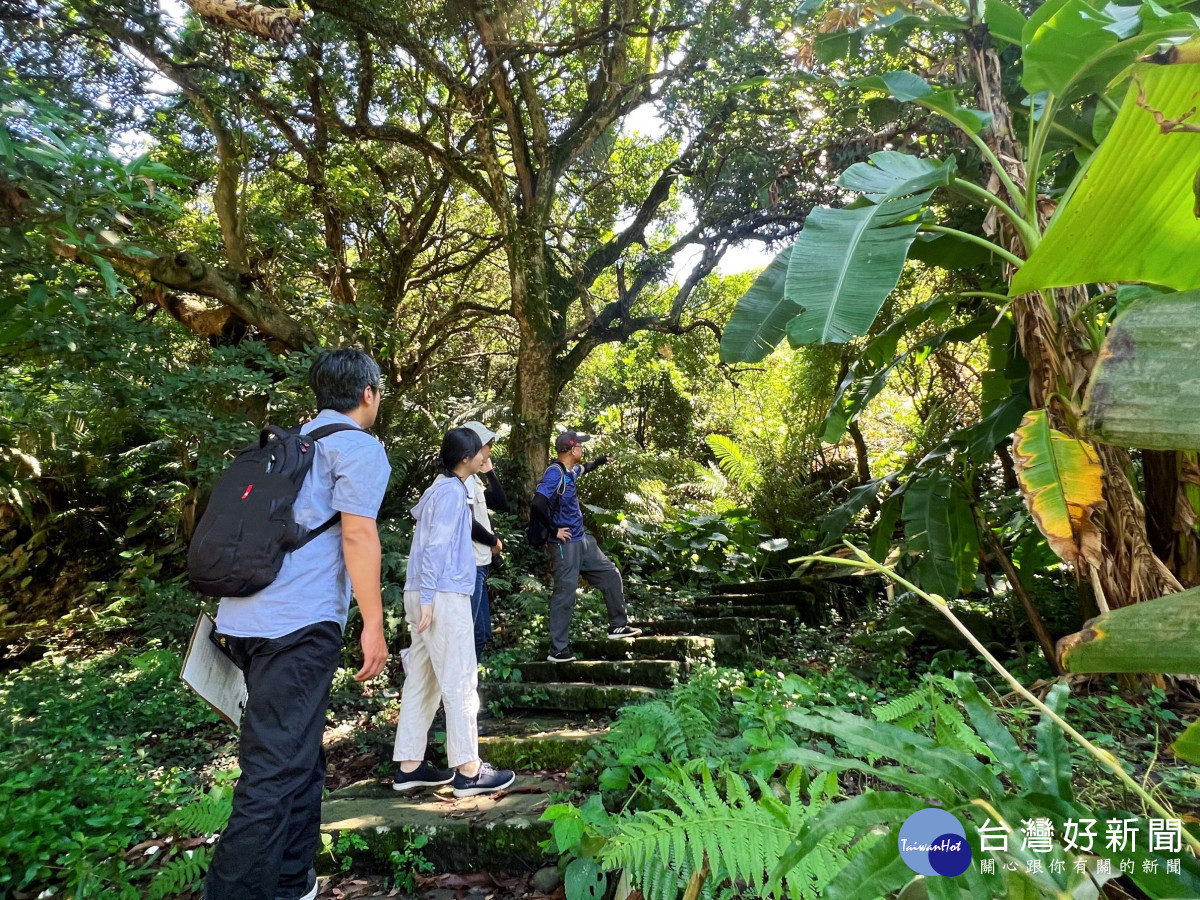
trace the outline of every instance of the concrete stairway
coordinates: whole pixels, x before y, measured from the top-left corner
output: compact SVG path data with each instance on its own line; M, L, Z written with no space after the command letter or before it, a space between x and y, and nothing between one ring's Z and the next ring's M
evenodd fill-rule
M696 667L766 658L776 652L790 624L808 617L811 594L791 586L781 591L758 590L755 585L741 585L698 600L692 609L681 608L676 617L638 624L644 635L631 640L584 640L573 643L578 662L552 663L539 658L519 666L521 681L486 683L479 689L482 704L503 710L503 717L481 721L481 757L500 768L514 768L519 774L513 789L498 797L455 800L448 789L411 796L398 794L383 780L359 783L333 793L324 804L324 832L357 834L367 848L346 848L355 858L355 871L387 868L389 854L418 832L429 839L421 851L440 872L517 871L537 868L551 859L539 844L549 838L549 824L537 821L556 791L567 789L565 774L606 731L609 723L621 707L654 699ZM323 854L324 865L333 865L328 854Z

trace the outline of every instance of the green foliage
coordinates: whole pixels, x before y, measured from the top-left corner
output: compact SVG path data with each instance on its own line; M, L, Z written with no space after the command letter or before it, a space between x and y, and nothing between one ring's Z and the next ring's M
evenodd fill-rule
M224 830L232 811L233 790L228 784L235 779L236 773L231 772L218 775L215 783L206 794L181 807L167 817L162 824L174 834L181 835L189 835L196 834L206 836L216 834Z
M392 850L388 857L391 867L391 886L402 890L406 893L410 893L414 890L417 876L430 873L434 870L433 864L427 859L422 851L429 841L428 834L413 834L406 828L403 850Z
M786 564L783 553L790 547L787 539L772 538L746 508L726 510L720 514L685 516L659 523L642 522L633 516L586 504L585 508L598 528L606 550L621 561L623 570L633 577L652 583L668 580L681 585L700 585L718 581L737 581L761 578L770 570L781 571Z
M211 860L211 851L206 846L193 849L188 849L176 854L164 865L157 870L145 896L153 900L162 900L199 887Z
M882 706L873 709L876 720L893 724L912 732L919 728L926 734L932 733L939 745L968 752L980 757L991 758L991 752L978 738L969 726L957 706L954 681L943 676L927 672L924 685L911 693L895 698Z
M770 786L759 779L756 800L743 777L727 772L723 792L707 769L701 769L698 785L689 777L664 787L665 796L675 808L640 811L620 823L618 831L606 841L598 857L607 868L626 868L648 900L676 900L688 878L707 862L714 884L744 882L756 896L816 897L845 863L845 857L831 847L848 836L843 833L829 835L829 841L810 852L784 875L779 891L767 890L767 877L790 842L795 829L828 802L818 794L807 804L801 798L802 790L823 780L808 781L800 771L788 780L783 797L777 797Z
M1035 759L1027 756L967 674L959 673L953 682L975 732L989 750L995 767L981 765L975 754L881 721L871 721L838 710L816 715L800 710L787 716L794 725L838 741L838 754L801 749L779 751L777 761L835 770L869 772L882 783L897 786L901 791L872 791L831 806L804 824L776 870L777 877L823 841L831 828L852 828L857 835L866 825L891 829L889 835L857 858L865 864L848 866L829 884L829 891L860 896L867 890L876 895L901 888L912 876L905 866L897 865L896 834L907 815L934 802L963 821L974 859L993 858L999 871L1011 859L1021 866L1033 856L1018 841L1021 823L1036 817L1052 820L1055 835L1061 836L1066 819L1095 818L1099 824L1118 817L1136 819L1139 850L1119 851L1095 846L1096 855L1135 858L1135 871L1128 876L1151 897L1183 896L1200 886L1200 869L1191 855L1183 854L1181 875L1166 875L1163 854L1147 852L1148 822L1126 813L1086 809L1076 801L1072 783L1072 760L1059 727L1048 719L1037 726ZM1028 895L1054 897L1073 891L1081 881L1073 871L1073 852L1057 841L1036 871L1020 876ZM958 889L975 896L990 892L974 866L953 880ZM998 825L1008 829L1007 849L983 849L979 828ZM1066 703L1067 686L1059 684L1047 696L1047 706L1061 713ZM1142 860L1157 860L1156 871L1141 867ZM1048 863L1062 859L1062 872L1055 872ZM905 702L886 711L902 716ZM881 765L881 758L894 761L897 765Z
M761 485L762 476L754 459L743 451L736 442L724 435L713 434L706 437L706 442L716 457L721 468L740 490L746 492L752 491Z
M212 810L213 795L173 813L172 808L194 795L177 767L179 760L194 759L198 768L206 762L199 750L208 735L229 739L225 728L178 680L178 656L154 649L139 655L119 653L76 662L62 656L45 659L0 682L0 708L8 725L0 739L0 751L12 766L0 786L0 892L55 890L86 896L137 897L145 874L124 858L125 850L156 834L188 834L188 823L204 826L202 837L219 817ZM201 872L207 856L199 850L185 859L174 857L163 884Z
M843 209L818 208L811 213L799 240L792 246L785 279L757 284L758 290L776 289L790 300L797 311L784 329L794 347L811 343L842 343L867 332L888 295L896 286L919 223L915 218L937 185L947 185L954 168L953 160L943 165L889 150L871 155L871 163L859 163L844 172L840 184L860 193L865 202ZM739 331L733 332L721 351L727 361L750 361L760 357L764 330L754 330L755 340L747 344ZM740 339L744 354L735 354L734 341ZM757 317L762 313L755 311L740 311L743 317ZM782 301L774 299L771 316Z

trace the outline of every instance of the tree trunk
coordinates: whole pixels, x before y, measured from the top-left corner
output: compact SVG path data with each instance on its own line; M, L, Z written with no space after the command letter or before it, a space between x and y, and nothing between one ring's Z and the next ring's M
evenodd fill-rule
M519 227L506 243L512 292L512 307L520 333L509 454L522 468L526 482L526 495L531 493L547 467L556 405L562 386L557 357L565 334L565 307L553 313L547 260L541 230ZM528 497L521 498L522 514Z
M1094 363L1084 324L1074 315L1088 299L1083 287L1053 291L1054 309L1037 292L1015 299L1012 305L1014 321L1023 352L1030 366L1029 390L1034 408L1044 408L1053 427L1078 437L1078 410ZM1100 565L1081 564L1079 576L1092 582L1102 606L1117 607L1148 600L1178 589L1178 582L1151 550L1142 506L1128 480L1129 456L1124 449L1093 443L1102 466L1106 508L1093 515L1101 537ZM1019 189L1029 178L1003 93L1000 60L991 45L985 25L978 25L968 33L969 56L977 77L977 97L980 107L993 118L982 136ZM1022 241L995 211L985 221L985 230L999 235L1003 243L1019 255L1025 253ZM1038 221L1043 230L1054 208L1053 202L1038 197ZM1004 189L994 173L988 188L999 194Z

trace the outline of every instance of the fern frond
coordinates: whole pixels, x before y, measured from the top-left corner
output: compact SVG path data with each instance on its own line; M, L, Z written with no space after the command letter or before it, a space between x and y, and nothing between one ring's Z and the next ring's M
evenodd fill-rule
M723 435L713 434L706 437L706 443L715 455L722 471L744 491L754 490L762 483L762 476L756 461L731 439Z
M878 721L893 722L900 718L910 716L928 703L929 693L927 687L923 686L908 694L892 700L882 706L875 707L872 712Z
M771 873L790 844L797 827L785 818L781 819L770 807L782 803L768 790L762 801L755 801L745 781L736 774L726 773L724 798L717 781L704 769L698 785L689 778L663 788L677 809L639 811L620 821L615 835L611 836L602 851L602 862L609 868L624 867L642 880L638 886L648 900L675 900L686 884L687 874L709 861L712 885L746 883L759 893L766 891ZM849 835L839 834L822 844L822 852L810 854L786 875L777 895L801 898L815 897L820 888L837 874L845 858L833 840L849 840ZM808 814L803 804L798 804L802 816Z
M177 809L167 816L164 824L167 830L174 834L207 836L224 830L232 811L233 793L231 788L223 784L217 784L212 787L206 795L197 798Z
M210 862L210 850L204 846L193 850L185 851L177 855L157 870L145 896L150 900L158 900L177 895L199 886Z
M991 759L992 755L991 751L977 736L955 705L947 702L940 702L935 708L934 713L936 738L941 745Z

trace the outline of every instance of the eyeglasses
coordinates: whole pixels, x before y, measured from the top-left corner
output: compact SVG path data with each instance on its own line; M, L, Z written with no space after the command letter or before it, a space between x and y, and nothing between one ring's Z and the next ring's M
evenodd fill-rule
M380 399L382 399L387 395L387 389L385 385L381 383L372 385L372 387Z

